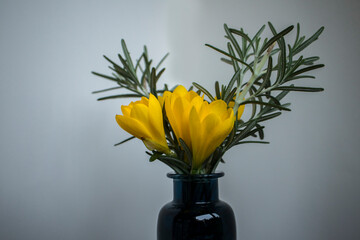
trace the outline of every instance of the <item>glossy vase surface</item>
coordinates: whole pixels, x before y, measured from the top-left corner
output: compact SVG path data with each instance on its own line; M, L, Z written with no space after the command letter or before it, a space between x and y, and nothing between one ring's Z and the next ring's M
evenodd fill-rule
M210 239L215 240L236 240L236 227L234 214L232 208L226 203L219 199L218 182L218 178L223 176L225 173L213 173L215 174L197 175L192 175L168 174L167 176L173 179L174 191L174 197L172 201L163 206L158 216L157 235L157 240L206 240Z

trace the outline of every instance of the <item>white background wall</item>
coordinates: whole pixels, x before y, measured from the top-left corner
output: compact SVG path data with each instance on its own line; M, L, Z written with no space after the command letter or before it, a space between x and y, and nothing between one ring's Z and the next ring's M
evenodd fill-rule
M360 177L359 98L360 82L358 73L360 12L359 1L288 0L228 1L203 0L163 1L4 1L0 2L0 229L0 239L74 239L78 240L105 239L155 239L157 214L161 206L172 198L172 182L164 175L171 170L159 162L149 163L140 140L118 147L111 146L128 136L115 122L114 115L120 112L120 105L129 103L125 100L98 102L92 91L112 86L111 83L91 75L90 71L109 73L103 54L115 58L120 49L120 39L125 38L134 58L140 54L143 44L147 44L151 55L158 61L167 51L171 54L166 64L167 70L163 80L172 84L179 83L188 86L195 80L210 88L216 80L225 83L231 75L231 69L219 61L220 55L204 46L206 42L221 47L225 46L223 23L236 28L243 27L252 34L263 24L270 20L280 29L300 21L304 35L310 35L321 26L327 27L319 40L310 47L311 54L319 55L326 67L316 72L317 79L303 83L326 88L324 93L294 93L286 99L293 103L292 110L266 124L265 136L271 145L244 145L229 152L226 156L227 164L220 167L227 174L220 181L221 197L233 206L237 218L238 239L255 240L297 240L360 239Z

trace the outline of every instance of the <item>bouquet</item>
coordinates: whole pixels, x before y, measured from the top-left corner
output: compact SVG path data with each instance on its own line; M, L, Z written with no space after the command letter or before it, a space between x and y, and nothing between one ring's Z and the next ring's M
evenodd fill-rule
M189 88L179 85L169 88L167 84L159 89L157 84L165 69L160 67L169 54L164 56L158 64L154 65L145 45L143 52L137 60L133 61L124 40L121 41L123 54L118 54L119 64L105 56L103 57L110 63L111 75L107 75L95 72L92 73L115 83L116 87L93 92L97 93L125 89L129 92L99 98L98 100L122 98L136 98L129 105L121 106L121 113L115 117L118 125L132 136L114 145L119 145L136 138L141 140L147 148L150 162L158 160L166 164L178 174L207 174L214 173L219 163L224 162L223 155L233 147L246 143L270 143L263 140L264 136L264 122L277 117L284 111L290 111L290 103L284 103L283 99L290 91L313 92L324 91L320 88L296 85L299 80L316 78L308 72L325 66L316 63L320 58L316 56L304 57L300 53L317 39L324 29L323 26L309 38L300 35L300 25L297 23L296 32L292 44L287 43L286 39L295 27L290 26L283 30L278 32L269 21L268 26L272 34L269 38L262 38L266 25L262 26L254 36L250 36L242 29L229 28L225 23L224 28L227 41L227 49L220 49L208 44L205 45L222 54L221 60L233 68L234 74L224 85L216 81L213 90L206 89L199 83L194 83ZM249 112L249 117L243 118L243 112L246 107Z

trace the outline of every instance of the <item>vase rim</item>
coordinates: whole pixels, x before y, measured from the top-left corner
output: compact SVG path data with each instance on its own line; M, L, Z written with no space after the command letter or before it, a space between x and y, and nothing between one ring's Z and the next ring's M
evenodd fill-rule
M174 179L179 179L183 180L190 179L188 180L201 179L213 179L222 177L225 175L224 172L215 172L217 173L205 174L183 174L171 173L167 173L167 177Z

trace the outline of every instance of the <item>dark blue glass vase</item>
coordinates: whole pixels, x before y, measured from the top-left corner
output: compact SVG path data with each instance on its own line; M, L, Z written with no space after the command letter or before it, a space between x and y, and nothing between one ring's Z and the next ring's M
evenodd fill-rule
M215 174L196 175L167 174L168 177L173 179L174 187L174 197L173 201L166 204L160 211L158 219L157 232L157 240L206 240L210 239L215 240L236 240L236 227L234 214L232 208L225 202L219 200L218 187L218 178L224 176L224 173L213 173Z

